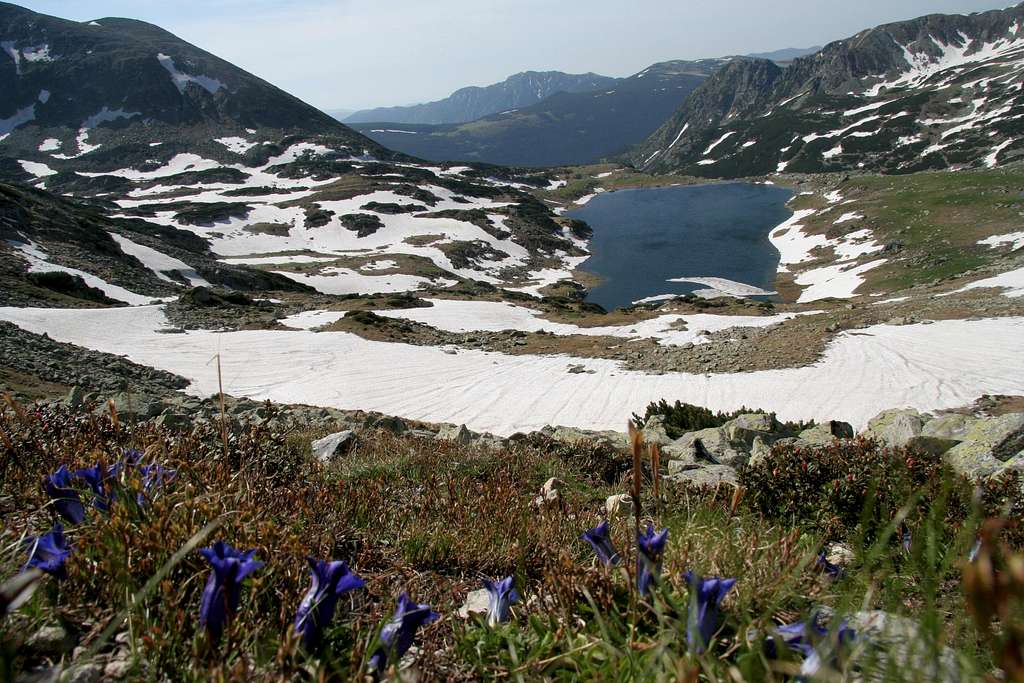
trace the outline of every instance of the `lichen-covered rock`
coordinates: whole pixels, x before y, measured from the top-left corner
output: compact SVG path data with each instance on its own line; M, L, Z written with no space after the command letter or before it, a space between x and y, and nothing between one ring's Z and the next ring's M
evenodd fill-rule
M585 430L569 427L560 426L549 428L547 434L550 438L563 443L575 444L582 442L590 442L600 445L605 445L620 450L628 449L628 435L622 432L608 431L597 431Z
M990 446L993 456L1000 461L1005 461L1016 455L1024 449L1024 413L1012 413L979 421L975 423L966 431L963 442L972 442L983 443Z
M663 415L653 415L646 423L642 431L642 435L643 439L646 443L664 446L673 442L672 438L668 436L664 422L665 419Z
M742 442L749 449L756 437L766 438L779 430L779 424L772 415L761 413L743 414L724 424L721 428L728 440L732 442Z
M695 469L688 469L680 471L667 477L669 481L677 483L684 483L697 486L716 486L723 483L727 484L738 485L738 475L734 468L724 465L708 465Z
M921 436L926 420L916 409L890 409L883 412L870 420L863 435L890 447L899 447L906 446L912 439Z
M748 463L751 466L755 466L764 461L771 453L771 446L760 437L756 437L753 442L751 448Z
M709 462L718 463L730 455L729 451L736 451L742 449L742 443L734 444L729 439L722 428L709 428L687 433L671 444L679 452L685 453L688 449L692 449L696 460L704 460Z
M827 445L836 439L842 439L853 438L854 431L850 423L834 420L827 422L820 423L802 431L799 435L800 439L814 445Z
M927 422L922 429L922 436L957 441L963 441L968 431L976 425L982 418L956 413L946 413L938 416Z
M955 652L946 646L930 646L919 624L911 619L882 611L859 611L847 619L847 626L853 630L864 645L861 655L879 666L881 670L912 671L916 673L915 679L948 683L955 683L962 680Z
M633 498L628 494L618 494L607 497L605 504L606 514L608 518L613 518L618 516L631 514L633 510Z
M457 425L445 424L437 433L436 438L440 440L452 441L461 444L468 444L478 439L480 435L471 431L464 425Z

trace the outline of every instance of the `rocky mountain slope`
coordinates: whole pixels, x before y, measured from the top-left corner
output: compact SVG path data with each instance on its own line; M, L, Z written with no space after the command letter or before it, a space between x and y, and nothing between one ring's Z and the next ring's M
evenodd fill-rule
M728 60L713 59L697 61L673 61L656 64L635 75L589 92L559 92L534 105L485 117L468 123L437 126L381 124L355 124L356 129L383 145L418 157L435 160L467 160L518 166L550 166L588 163L621 152L644 139L670 116L691 92Z
M0 101L0 181L19 185L0 187L0 254L9 303L84 301L139 304L201 283L258 291L317 289L330 295L364 292L396 292L482 280L492 285L542 287L583 255L577 235L523 189L550 184L545 176L484 167L426 165L386 149L269 84L152 25L114 18L81 24L45 16L8 4L0 4L0 91L13 94ZM86 200L87 207L56 197L56 193Z
M133 20L112 18L82 23L46 16L6 3L0 3L0 90L5 94L0 104L0 153L6 156L40 149L65 160L104 154L113 145L143 147L158 143L180 143L232 137L276 140L287 134L321 134L334 136L360 153L366 148L380 154L380 149L327 115L233 65L187 43L156 26Z
M1020 158L1024 145L1024 94L1020 89L1024 70L1024 4L1013 8L969 15L932 15L877 27L829 45L814 55L799 58L784 68L771 61L755 59L736 60L705 82L659 130L629 155L630 162L647 171L680 171L706 177L733 177L786 171L809 172L850 169L889 173L903 173L929 169L991 167Z
M538 72L528 71L511 76L503 82L483 87L472 86L457 90L445 99L411 106L387 107L358 111L344 118L345 123L391 122L409 124L453 124L467 122L509 110L525 107L538 103L557 93L564 92L585 92L614 86L619 79L591 73L583 74L571 74L555 71Z

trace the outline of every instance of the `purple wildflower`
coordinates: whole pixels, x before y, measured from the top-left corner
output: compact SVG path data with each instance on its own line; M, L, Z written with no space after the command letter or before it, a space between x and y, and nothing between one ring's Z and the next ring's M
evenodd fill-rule
M143 491L138 494L137 499L139 506L144 505L147 499L153 495L176 477L177 471L166 468L158 464L152 464L140 468L141 480L142 478Z
M737 579L725 579L717 577L703 578L698 576L687 570L683 575L690 589L686 639L693 653L703 653L719 628L721 603L735 584Z
M838 650L856 639L856 632L849 628L845 621L840 623L833 633L819 623L816 617L807 621L776 627L775 632L781 642L789 649L802 655L804 659L800 672L801 678L810 678L818 674L822 667L823 660L834 666L837 658ZM771 658L776 659L779 655L774 635L765 639L766 654Z
M242 553L222 541L218 541L212 547L199 550L211 565L212 569L205 587L200 608L200 622L209 632L214 639L219 639L225 626L234 616L237 611L240 599L242 581L250 574L264 566L262 562L253 559L255 549Z
M92 467L78 470L74 473L75 477L85 481L93 493L93 506L103 512L109 512L110 506L115 497L114 493L110 489L109 483L118 476L122 465L118 464L108 467L102 462Z
M51 499L58 514L66 521L72 524L81 524L85 518L85 510L78 492L72 488L72 475L64 464L57 471L45 478L44 487L47 494Z
M489 604L487 621L489 626L494 627L510 621L510 604L520 601L520 597L515 588L515 580L512 575L500 581L494 581L487 579L481 580L489 595Z
M604 565L609 567L616 566L621 562L621 557L614 547L611 540L609 532L609 522L606 520L601 522L598 526L588 530L583 533L580 538L590 544L599 559Z
M660 577L663 556L668 537L668 529L664 529L656 534L652 525L648 525L646 532L637 534L637 544L638 548L636 581L638 589L641 595L647 595L655 581Z
M912 540L912 536L910 531L908 527L904 525L902 531L901 537L902 547L904 551L909 555L911 551Z
M370 658L369 668L378 673L385 671L391 662L396 664L412 645L418 627L437 621L440 615L430 609L428 605L414 603L405 592L399 596L397 608L391 620L382 628L379 639L381 644Z
M36 568L53 576L59 580L63 580L67 578L65 563L71 552L71 548L67 543L63 531L63 526L57 523L50 532L38 537L28 537L24 542L29 551L29 558L24 569Z
M340 597L345 593L365 586L366 582L350 571L346 563L339 561L322 561L310 557L306 559L310 566L312 582L299 607L295 619L294 628L302 637L304 647L310 652L318 651L321 645L324 630L332 620Z

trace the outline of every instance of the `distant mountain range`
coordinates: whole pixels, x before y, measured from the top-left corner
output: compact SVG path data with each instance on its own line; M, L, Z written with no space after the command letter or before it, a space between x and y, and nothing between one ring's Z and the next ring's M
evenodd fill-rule
M747 54L746 57L757 59L761 59L783 63L792 61L797 58L813 54L821 50L821 45L808 48L786 48L768 52Z
M448 124L468 122L494 114L536 104L557 93L564 92L572 93L589 91L612 87L618 79L590 73L584 74L569 74L556 71L539 72L528 71L511 76L503 82L484 87L466 87L458 90L448 97L438 101L410 106L378 108L356 112L344 118L345 123L389 122L411 124Z
M798 58L785 68L764 59L737 59L708 79L657 132L625 158L635 166L649 172L679 172L710 177L733 177L781 172L818 172L851 169L888 173L998 165L1022 157L1024 142L1024 4L1013 8L968 15L932 15L870 29L830 44L814 55Z
M729 60L723 59L675 61L656 64L628 78L609 79L610 85L585 92L559 92L533 105L484 117L468 123L433 126L389 123L352 124L354 128L387 147L418 157L438 161L459 160L518 166L551 166L588 163L624 151L643 140L668 118L697 86Z

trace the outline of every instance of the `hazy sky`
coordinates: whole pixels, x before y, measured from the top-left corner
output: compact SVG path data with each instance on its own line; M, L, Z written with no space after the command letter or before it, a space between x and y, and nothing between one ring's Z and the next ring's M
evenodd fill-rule
M823 44L878 24L936 12L963 13L1013 6L1012 0L662 0L23 0L14 2L34 10L74 20L88 20L109 16L126 16L152 22L324 109L353 109L437 100L464 85L486 85L523 70L591 71L612 76L630 75L657 61L721 56Z

